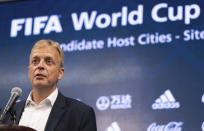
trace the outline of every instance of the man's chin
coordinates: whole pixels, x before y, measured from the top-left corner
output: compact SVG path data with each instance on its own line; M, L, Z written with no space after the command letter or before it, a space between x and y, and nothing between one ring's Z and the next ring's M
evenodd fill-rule
M47 84L43 82L35 82L37 83L33 83L33 87L37 88L41 88L48 87L48 84Z

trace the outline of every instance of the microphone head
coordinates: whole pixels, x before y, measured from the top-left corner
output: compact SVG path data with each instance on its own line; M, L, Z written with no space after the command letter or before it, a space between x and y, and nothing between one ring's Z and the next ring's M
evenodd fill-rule
M13 89L12 87L11 94L15 94L19 97L21 97L22 93L22 89L18 87L14 87Z

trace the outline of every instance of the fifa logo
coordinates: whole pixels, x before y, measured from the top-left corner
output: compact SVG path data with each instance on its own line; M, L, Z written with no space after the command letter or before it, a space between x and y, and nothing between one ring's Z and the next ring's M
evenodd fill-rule
M13 19L11 22L11 26L10 37L17 37L19 32L21 32L24 28L24 34L25 36L36 35L40 35L41 33L46 34L50 34L52 32L61 33L63 30L60 22L59 17L58 15L52 15L50 16L38 16L33 18L31 17L25 18L21 18Z

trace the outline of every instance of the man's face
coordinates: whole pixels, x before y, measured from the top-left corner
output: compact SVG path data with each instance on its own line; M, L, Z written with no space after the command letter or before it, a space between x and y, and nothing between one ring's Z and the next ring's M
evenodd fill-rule
M28 74L33 87L39 88L44 87L51 88L56 87L57 81L61 79L64 73L64 68L60 68L60 56L58 52L54 47L48 46L43 46L45 47L35 48L33 49L30 56L29 65L29 70Z

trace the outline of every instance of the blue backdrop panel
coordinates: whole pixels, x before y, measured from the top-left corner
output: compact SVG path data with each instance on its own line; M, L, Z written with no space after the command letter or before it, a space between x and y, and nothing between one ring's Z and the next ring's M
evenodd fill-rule
M158 131L163 130L168 131L172 130L179 131L195 131L204 130L204 91L203 87L204 69L204 47L203 43L204 37L204 14L203 12L204 2L191 0L187 1L183 0L178 1L174 0L165 1L131 0L126 1L120 0L86 1L74 0L76 1L62 0L26 0L18 2L0 3L0 91L0 103L2 108L5 105L9 97L11 88L17 86L23 88L23 95L21 99L26 99L32 87L27 76L28 70L29 53L33 45L37 40L44 39L51 39L59 42L61 47L65 53L65 74L58 86L59 90L65 95L79 100L90 105L94 108L96 112L98 131Z

